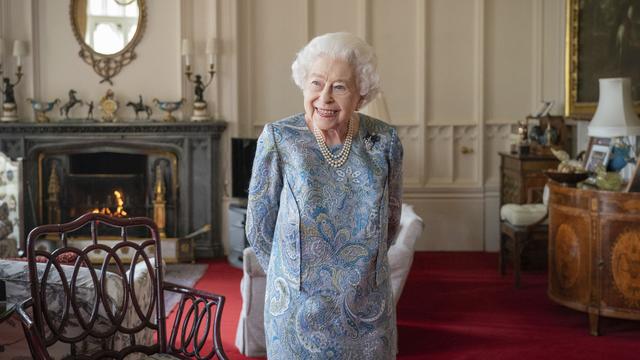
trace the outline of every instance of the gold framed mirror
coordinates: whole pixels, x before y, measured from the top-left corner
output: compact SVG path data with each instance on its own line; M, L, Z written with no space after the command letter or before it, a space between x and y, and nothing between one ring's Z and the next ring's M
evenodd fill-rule
M107 82L113 86L112 78L120 72L122 68L136 58L135 48L142 38L146 23L146 9L145 0L71 0L69 11L70 19L73 32L80 46L79 56L94 69L97 74L103 78L99 83Z

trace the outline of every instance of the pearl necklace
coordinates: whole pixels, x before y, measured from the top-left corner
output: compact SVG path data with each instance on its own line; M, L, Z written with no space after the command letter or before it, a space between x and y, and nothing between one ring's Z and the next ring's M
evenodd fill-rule
M353 123L352 119L349 119L347 134L343 146L341 150L337 155L333 155L327 146L323 136L321 132L318 128L314 126L313 129L314 135L323 156L329 165L335 168L343 166L347 160L349 155L353 136Z

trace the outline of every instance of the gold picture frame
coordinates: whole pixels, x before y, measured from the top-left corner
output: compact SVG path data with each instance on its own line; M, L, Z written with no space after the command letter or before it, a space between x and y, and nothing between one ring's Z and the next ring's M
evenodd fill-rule
M631 0L627 2L609 2L607 6L602 6L602 0L566 0L565 95L565 116L574 119L591 120L598 104L599 78L630 77L632 85L632 96L636 105L636 110L640 112L640 69L637 65L640 61L640 39L634 33L640 33L640 0Z

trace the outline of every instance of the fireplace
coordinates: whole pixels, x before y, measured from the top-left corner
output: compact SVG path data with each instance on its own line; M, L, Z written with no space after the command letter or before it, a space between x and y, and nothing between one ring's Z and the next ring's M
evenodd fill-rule
M193 123L68 123L37 124L33 123L0 123L0 150L14 159L20 157L24 158L25 200L25 234L40 224L67 222L88 211L119 212L124 216L145 216L155 219L165 236L179 238L210 225L212 231L195 239L195 255L200 258L223 257L224 253L221 238L222 177L220 173L220 158L219 141L226 124L220 121Z
M108 150L104 145L91 146L79 149L74 146L43 150L39 157L38 199L40 212L39 216L43 223L58 223L70 221L87 212L97 212L118 217L128 217L145 216L155 219L161 234L171 237L177 237L177 168L170 164L177 164L177 157L175 153L135 147L125 144L119 144L115 150L111 143ZM156 210L162 205L161 214Z

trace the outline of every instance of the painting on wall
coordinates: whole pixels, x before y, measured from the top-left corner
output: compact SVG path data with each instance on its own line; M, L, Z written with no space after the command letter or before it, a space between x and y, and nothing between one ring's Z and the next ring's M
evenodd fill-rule
M566 10L567 14L565 116L581 119L591 119L596 109L599 93L599 78L631 77L632 96L637 105L640 100L640 47L640 0L566 0Z

